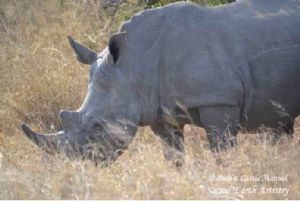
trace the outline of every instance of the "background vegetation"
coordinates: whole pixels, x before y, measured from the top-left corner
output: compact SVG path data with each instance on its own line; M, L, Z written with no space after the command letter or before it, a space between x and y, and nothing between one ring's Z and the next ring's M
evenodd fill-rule
M20 130L20 123L25 122L31 125L35 130L43 132L52 132L61 128L58 116L59 109L77 109L83 101L86 92L88 75L88 67L77 62L66 38L69 34L82 43L95 50L100 51L106 46L109 36L117 30L121 22L128 19L132 14L147 8L162 6L175 0L163 0L146 4L140 1L131 0L121 3L107 4L103 1L57 0L40 1L34 0L0 0L0 142L0 199L300 199L300 156L299 145L300 129L296 128L294 140L282 140L281 144L271 145L268 140L269 133L240 135L238 148L223 153L223 164L219 165L215 163L215 159L208 149L204 131L199 128L187 126L185 132L187 151L186 164L181 173L164 160L159 141L148 128L141 128L131 147L116 163L103 170L87 161L72 161L62 158L48 156L26 139ZM236 185L242 188L251 188L256 187L258 191L261 187L288 188L290 192L285 196L281 194L240 193L213 194L208 188L229 188ZM266 174L282 176L288 175L288 181L277 181L247 182L213 181L210 175L231 176L260 176ZM198 4L213 5L230 2L230 0L195 0Z

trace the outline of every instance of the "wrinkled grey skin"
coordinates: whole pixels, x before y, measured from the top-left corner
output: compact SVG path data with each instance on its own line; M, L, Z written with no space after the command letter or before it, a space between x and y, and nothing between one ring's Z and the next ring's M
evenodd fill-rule
M90 80L86 98L82 106L75 112L61 111L63 131L56 135L46 136L34 133L26 125L22 125L26 135L44 149L68 151L65 146L67 142L71 149L79 146L78 154L88 154L88 158L94 157L98 160L114 160L120 153L115 152L125 150L133 138L138 126L149 125L156 134L161 137L165 148L165 157L180 166L183 162L184 145L183 140L183 126L189 123L205 128L212 150L217 151L228 148L236 143L235 137L241 126L252 131L262 125L273 128L275 132L293 133L294 118L300 114L300 0L275 0L271 1L257 0L241 0L227 5L210 8L197 6L190 3L175 3L165 7L147 10L136 15L122 25L118 33L111 38L107 48L101 54L97 54L70 39L71 44L77 55L78 60L86 64L90 64ZM93 143L96 149L92 154L86 149L87 143Z

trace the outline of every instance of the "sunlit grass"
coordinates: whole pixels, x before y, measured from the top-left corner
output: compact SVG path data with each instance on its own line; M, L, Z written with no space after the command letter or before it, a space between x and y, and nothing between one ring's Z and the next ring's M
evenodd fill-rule
M203 131L189 126L186 129L186 144L187 148L186 163L182 170L178 171L174 166L164 160L159 140L146 128L136 137L129 150L113 164L106 168L95 167L91 161L70 161L62 157L53 157L46 154L35 146L20 133L11 137L0 134L1 160L0 195L1 199L299 199L300 183L299 165L300 161L299 144L300 133L298 130L293 141L284 140L282 144L273 146L266 140L260 138L264 134L256 134L240 135L239 145L235 148L222 154L222 164L217 164L213 154L206 148L207 142L199 137ZM278 176L287 176L287 180L282 182L278 181L218 181L212 178L217 177L233 177L244 178L263 175ZM232 191L228 194L214 194L213 189L227 188L231 187L252 188L257 188L257 193L253 194ZM258 191L263 187L270 188L289 188L288 194L263 194Z

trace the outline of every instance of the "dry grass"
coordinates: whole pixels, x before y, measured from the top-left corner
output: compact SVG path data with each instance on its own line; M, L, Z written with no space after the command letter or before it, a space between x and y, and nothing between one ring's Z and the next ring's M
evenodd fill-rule
M51 157L42 152L28 140L24 137L19 127L20 121L25 121L30 124L36 129L44 132L54 131L60 128L58 113L61 108L75 109L82 103L86 90L88 68L76 62L66 39L66 35L72 35L81 42L98 51L105 47L109 34L116 29L116 19L122 19L122 16L109 17L94 1L20 1L14 0L10 1L0 0L0 7L0 46L0 97L0 199L300 199L300 152L299 147L300 129L297 129L293 140L283 140L281 144L272 146L266 138L268 133L245 135L239 136L239 146L222 154L222 164L216 164L213 155L207 148L207 144L203 131L197 128L187 126L185 134L187 151L186 164L180 173L164 159L159 141L148 128L142 128L128 151L113 164L107 168L103 169L96 167L89 161L70 161L60 157ZM237 178L266 175L288 176L286 181L216 181L214 177ZM249 188L257 188L256 193L248 194L241 191L236 193L232 190L227 194L213 194L213 189L234 187ZM288 194L262 194L260 189L264 187L269 188L289 188Z

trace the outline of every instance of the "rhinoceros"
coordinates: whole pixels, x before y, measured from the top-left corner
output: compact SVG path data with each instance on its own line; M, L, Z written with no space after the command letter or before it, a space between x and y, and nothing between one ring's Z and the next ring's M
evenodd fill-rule
M236 136L241 128L254 130L262 126L270 127L276 132L293 133L294 120L300 113L300 0L275 0L271 1L255 0L241 0L230 4L213 7L202 7L192 3L179 2L163 7L146 10L135 15L121 25L120 30L109 38L108 46L100 53L90 50L69 37L70 43L81 63L90 65L90 76L87 94L82 106L76 111L61 110L62 131L49 135L36 133L23 123L22 127L26 136L48 153L60 152L101 162L113 161L125 150L133 139L139 126L150 126L154 133L160 137L164 146L165 157L179 165L183 163L184 145L183 128L185 124L193 124L204 128L212 151L217 153L236 144Z

